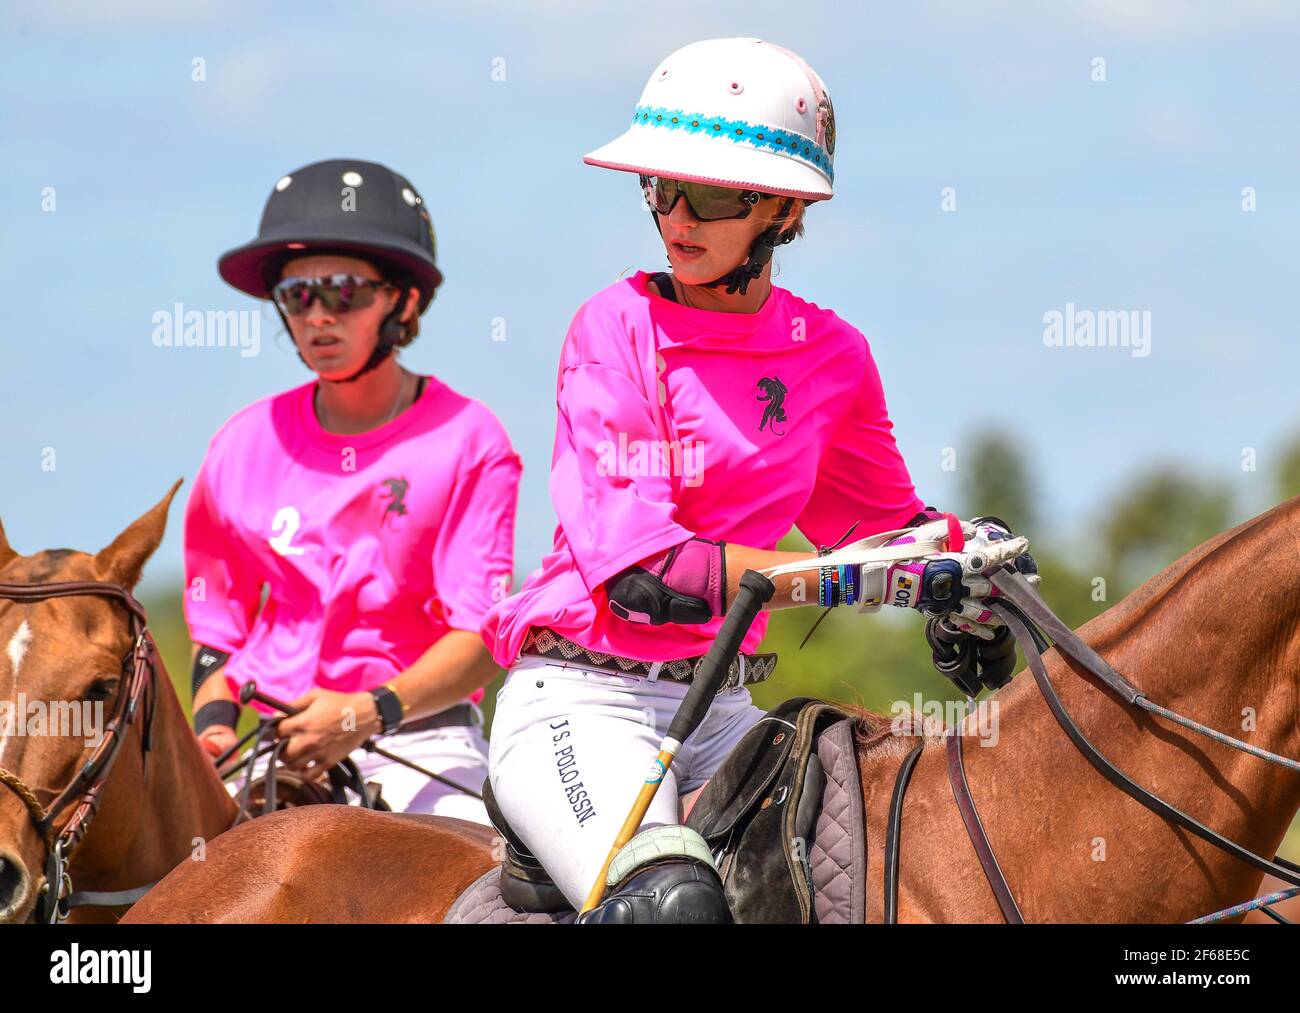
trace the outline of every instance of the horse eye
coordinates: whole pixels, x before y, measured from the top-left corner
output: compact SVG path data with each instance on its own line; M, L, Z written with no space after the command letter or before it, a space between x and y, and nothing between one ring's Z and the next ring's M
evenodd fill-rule
M104 701L111 697L118 687L120 680L116 677L108 677L97 680L86 692L85 699L91 702Z

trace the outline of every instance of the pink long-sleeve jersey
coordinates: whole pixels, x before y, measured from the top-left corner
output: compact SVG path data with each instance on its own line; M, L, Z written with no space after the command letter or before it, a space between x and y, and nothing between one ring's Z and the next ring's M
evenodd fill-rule
M252 678L266 692L290 701L315 686L348 693L372 688L398 675L451 628L477 633L490 606L510 593L519 461L499 420L484 406L429 376L420 399L394 420L366 433L342 435L324 431L312 410L314 383L256 402L233 416L213 438L189 499L185 519L186 617L193 641L232 653L224 672L233 691Z
M902 526L923 508L892 434L879 375L864 335L830 312L775 286L759 312L746 314L699 310L663 298L647 288L647 274L640 272L599 292L577 311L563 344L557 387L558 418L549 488L558 517L553 549L515 595L493 606L484 623L484 639L500 665L513 664L530 626L546 626L593 650L655 661L703 654L718 631L720 617L701 625L641 626L616 617L608 608L604 582L626 567L695 535L769 550L796 525L814 544L834 543L857 521L856 538ZM767 626L766 612L755 621L742 650L754 651ZM815 602L816 580L808 581Z

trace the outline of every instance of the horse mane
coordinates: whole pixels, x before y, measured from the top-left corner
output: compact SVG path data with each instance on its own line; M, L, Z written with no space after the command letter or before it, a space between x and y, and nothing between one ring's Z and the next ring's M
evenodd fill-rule
M895 720L904 721L909 728L924 728L924 716L914 714L911 719L903 718L895 719L858 705L838 705L847 714L852 722L853 739L859 759L891 747L901 756L904 751L902 747L904 737L895 732Z

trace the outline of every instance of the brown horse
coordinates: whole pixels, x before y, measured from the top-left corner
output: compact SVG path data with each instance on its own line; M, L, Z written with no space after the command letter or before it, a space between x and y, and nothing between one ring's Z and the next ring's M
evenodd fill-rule
M1187 920L1256 896L1263 874L1151 813L1105 780L1076 749L1056 723L1032 679L1022 676L992 697L997 735L969 741L964 751L968 781L988 836L1027 922L1175 922ZM1153 701L1277 754L1300 757L1300 498L1210 540L1079 631L1087 642ZM179 866L129 915L129 921L439 921L459 894L494 863L492 832L433 817L392 816L336 807L314 807L272 816L234 830L210 848L206 862ZM1168 801L1258 854L1273 856L1300 804L1300 775L1134 709L1053 649L1045 658L1050 679L1075 721L1111 762ZM946 771L944 742L927 738L903 808L898 920L999 922L1003 919L954 802ZM868 832L868 920L881 921L886 821L895 774L915 739L891 734L887 717L864 717L857 751ZM383 854L382 869L363 858Z
M231 824L235 808L207 756L200 750L160 661L149 648L156 667L153 683L125 729L84 838L71 854L70 879L75 891L123 891L150 883L202 848ZM28 600L0 599L0 701L9 701L18 720L33 709L52 715L61 707L102 700L102 713L113 714L131 678L123 672L123 657L133 657L132 615L121 598L93 593ZM48 848L81 807L81 790L53 821L48 837L39 832L36 815L77 778L79 769L93 753L84 734L58 734L47 724L42 733L19 734L11 718L8 728L0 724L0 763L6 783L0 785L0 922L29 919L44 885ZM11 548L0 526L0 585L44 585L63 582L92 582L134 588L144 564L160 543L177 483L164 498L95 556L70 550L51 550L24 557ZM74 908L70 921L112 921L123 908ZM147 752L141 737L147 720L151 739Z

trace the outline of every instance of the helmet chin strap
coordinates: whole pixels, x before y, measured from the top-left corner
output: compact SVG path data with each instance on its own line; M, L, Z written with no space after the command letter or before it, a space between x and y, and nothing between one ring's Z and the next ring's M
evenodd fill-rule
M403 335L403 329L400 317L404 306L403 300L399 299L397 305L384 319L379 329L379 338L371 354L365 363L350 376L339 380L325 380L324 382L344 384L353 382L380 365L394 350ZM286 331L293 341L293 334L286 315L273 300L271 301L284 325ZM307 362L295 343L295 350L300 360L307 366Z
M786 244L794 238L791 232L782 237L780 225L774 224L760 234L751 245L747 258L740 266L710 282L699 283L700 287L717 287L725 285L727 294L746 294L749 283L760 277L773 255L776 246ZM778 221L783 220L793 205L794 198L786 197L777 214ZM653 208L652 212L657 232L659 215Z

